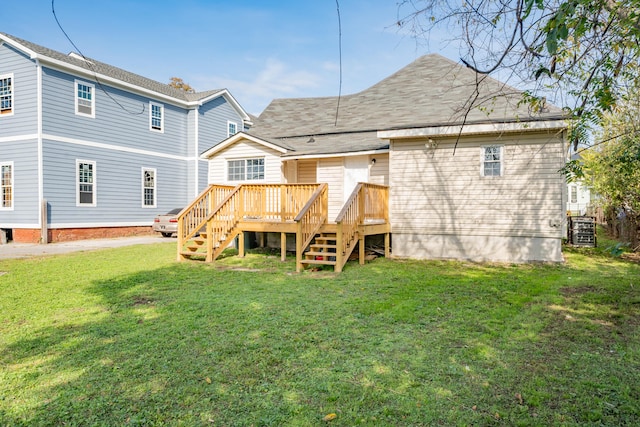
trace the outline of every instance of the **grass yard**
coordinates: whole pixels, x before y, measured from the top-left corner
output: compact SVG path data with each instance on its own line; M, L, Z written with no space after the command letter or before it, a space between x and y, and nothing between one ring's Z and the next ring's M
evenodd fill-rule
M295 262L280 263L279 257L251 253L243 260L229 256L213 265L174 262L175 242L34 259L0 261L0 426L295 426L568 425L640 425L640 264L613 257L600 249L567 249L565 265L498 265L446 262L375 260L362 267L350 262L340 276L328 271L294 273ZM335 413L333 421L322 419Z

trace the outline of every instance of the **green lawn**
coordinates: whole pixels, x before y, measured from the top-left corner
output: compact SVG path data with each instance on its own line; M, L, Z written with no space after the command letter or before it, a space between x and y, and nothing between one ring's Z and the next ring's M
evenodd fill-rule
M363 266L350 262L340 276L328 271L295 273L295 262L280 263L278 255L250 254L243 260L231 255L214 264L175 262L175 242L26 260L0 261L0 426L166 426L279 426L584 425L640 425L640 265L610 256L603 249L566 249L566 265L499 265L378 259ZM334 421L323 421L323 416L336 413Z

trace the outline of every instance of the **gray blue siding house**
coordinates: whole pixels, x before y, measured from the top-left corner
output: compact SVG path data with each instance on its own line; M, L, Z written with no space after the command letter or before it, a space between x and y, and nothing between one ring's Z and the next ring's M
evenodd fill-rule
M155 215L186 204L206 188L208 178L207 161L199 157L202 152L236 132L246 130L251 119L226 89L195 93L186 93L170 86L76 54L66 55L0 32L0 229L4 237L9 236L17 242L59 241L90 237L117 236L149 231Z

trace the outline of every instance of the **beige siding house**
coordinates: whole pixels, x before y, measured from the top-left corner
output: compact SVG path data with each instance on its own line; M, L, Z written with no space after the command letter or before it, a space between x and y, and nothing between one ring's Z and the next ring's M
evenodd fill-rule
M336 217L358 182L388 185L393 256L435 259L461 259L517 262L562 260L561 247L565 214L566 192L563 176L558 172L565 160L565 125L561 109L551 106L535 112L520 103L521 92L500 82L474 72L438 55L426 55L381 82L359 93L342 97L339 104L336 97L274 100L257 119L249 131L236 134L203 153L201 157L209 160L210 184L265 183L328 183L329 218ZM243 163L245 170L237 173Z

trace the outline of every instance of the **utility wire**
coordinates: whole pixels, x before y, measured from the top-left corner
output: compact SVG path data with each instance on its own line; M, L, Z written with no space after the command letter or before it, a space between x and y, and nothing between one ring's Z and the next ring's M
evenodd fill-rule
M339 89L337 101L336 112L334 126L337 126L340 105L342 85L342 40L341 21L339 1L336 0L336 4L338 21L339 33L338 32L339 38Z
M125 107L110 94L106 90L99 79L91 61L89 61L69 36L62 26L56 14L55 7L55 0L51 0L51 7L52 13L57 24L60 29L64 35L74 48L80 55L83 59L90 70L92 71L94 79L102 91L116 104L123 110L129 114L134 115L142 115L145 111L145 105L146 104L142 103L142 110L139 112L134 112L130 111Z

